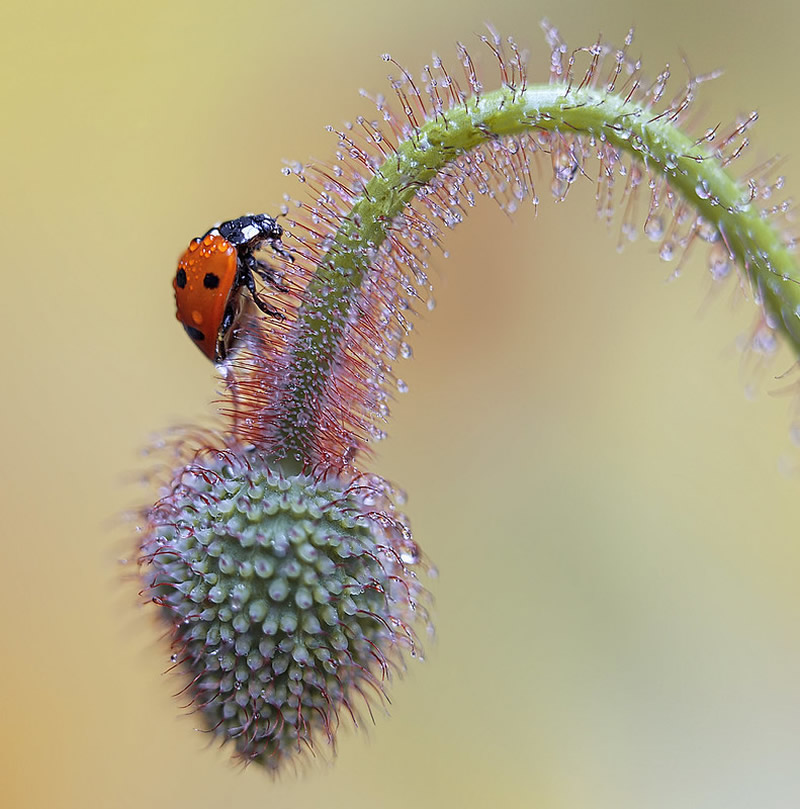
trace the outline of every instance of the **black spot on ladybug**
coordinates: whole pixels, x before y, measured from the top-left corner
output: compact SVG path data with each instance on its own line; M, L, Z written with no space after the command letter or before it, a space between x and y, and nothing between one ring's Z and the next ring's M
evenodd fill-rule
M206 289L216 289L219 285L220 280L218 275L212 273L207 273L204 278L203 282Z
M196 328L192 326L186 325L184 323L184 328L187 334L194 340L198 342L201 342L205 340L205 336L203 332Z
M185 270L181 268L177 271L176 276L176 283L178 287L182 289L186 287L187 278Z

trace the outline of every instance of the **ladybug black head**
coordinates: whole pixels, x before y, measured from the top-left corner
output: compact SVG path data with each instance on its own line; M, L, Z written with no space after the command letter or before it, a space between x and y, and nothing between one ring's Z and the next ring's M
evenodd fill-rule
M215 229L238 250L245 249L254 249L262 242L279 240L283 232L282 228L276 223L275 219L265 214L248 214L236 219L220 223Z

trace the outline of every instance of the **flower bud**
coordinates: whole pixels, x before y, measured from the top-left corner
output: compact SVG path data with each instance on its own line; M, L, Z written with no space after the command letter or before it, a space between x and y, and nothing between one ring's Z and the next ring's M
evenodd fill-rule
M201 717L206 730L234 744L239 757L275 769L324 738L332 745L342 710L355 720L360 706L384 697L384 686L392 671L402 669L401 651L421 655L412 625L417 618L427 622L426 595L415 574L421 555L406 526L394 511L389 484L375 476L286 474L256 450L204 451L178 471L161 500L147 514L140 561L145 594L161 608L160 615L170 628L174 664L187 678L188 707Z

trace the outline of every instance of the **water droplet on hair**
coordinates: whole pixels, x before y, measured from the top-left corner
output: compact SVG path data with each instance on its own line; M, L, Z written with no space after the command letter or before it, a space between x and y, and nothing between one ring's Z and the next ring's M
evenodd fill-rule
M709 188L708 184L706 180L702 180L695 186L695 192L699 198L704 200L709 198L710 194Z
M644 227L644 231L647 237L652 241L657 241L664 235L664 224L663 219L659 216L651 216L646 220Z
M732 262L726 248L721 243L711 251L709 258L709 270L714 280L722 280L730 274L732 267Z
M398 378L396 382L396 386L399 393L407 393L409 388L407 383L402 379Z
M767 327L764 327L759 329L753 338L752 343L752 347L755 352L768 356L774 354L778 347L777 339L775 333Z
M704 241L711 243L713 243L717 241L719 237L719 232L713 224L702 217L697 217L696 224L696 231L698 236Z
M420 560L420 553L418 545L412 540L408 539L403 542L403 546L400 550L400 559L405 564L417 564Z
M555 176L554 177L551 183L551 193L556 201L562 201L565 197L569 189L569 182L565 179Z
M674 255L674 243L668 240L663 243L659 251L659 257L665 261L669 261L673 259Z

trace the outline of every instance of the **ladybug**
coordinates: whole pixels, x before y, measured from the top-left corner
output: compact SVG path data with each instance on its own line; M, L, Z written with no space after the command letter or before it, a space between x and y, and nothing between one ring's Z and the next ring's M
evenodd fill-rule
M189 336L206 356L216 364L224 363L234 344L234 328L247 306L243 291L247 288L254 303L265 314L278 319L285 319L281 313L261 300L256 289L255 274L280 292L288 291L278 283L274 269L265 262L255 258L254 253L268 243L279 255L286 255L279 245L283 231L273 218L265 214L247 215L218 224L202 236L193 240L181 257L173 280L176 302L176 316Z

